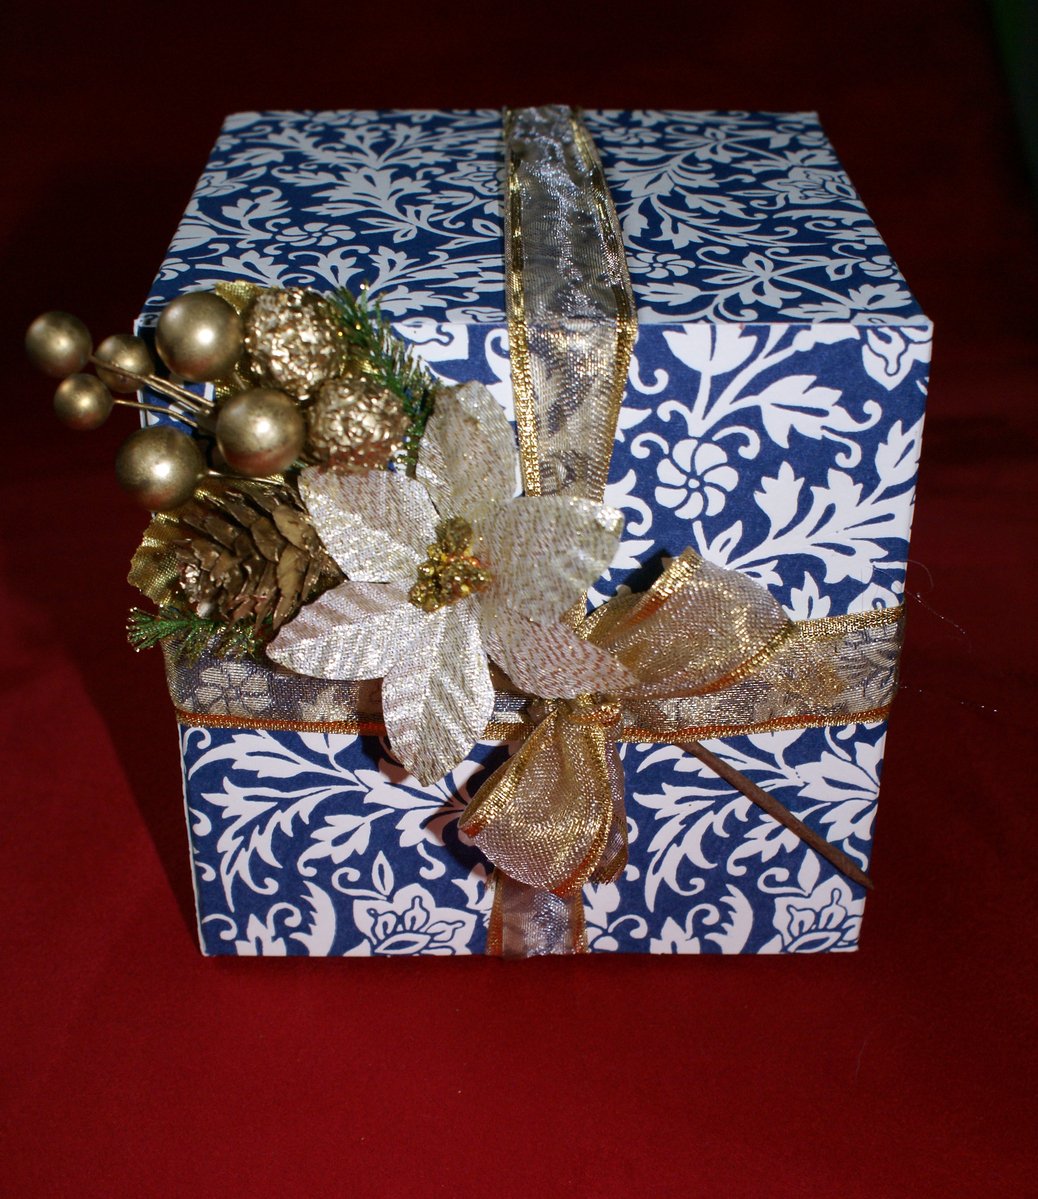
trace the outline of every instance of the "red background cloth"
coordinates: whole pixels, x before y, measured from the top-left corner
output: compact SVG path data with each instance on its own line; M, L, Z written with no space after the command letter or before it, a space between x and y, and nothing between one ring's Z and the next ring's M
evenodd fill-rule
M1038 258L1034 220L984 8L970 0L640 5L570 9L558 3L330 5L107 4L71 13L18 0L3 19L2 315L7 459L3 473L3 766L0 925L3 1030L0 1192L14 1196L404 1196L429 1195L1016 1196L1034 1192L1034 779L1027 754L1035 701L1033 501ZM54 306L80 313L98 337L130 327L225 113L246 108L496 105L508 102L630 107L815 109L937 331L931 403L918 498L903 692L894 711L862 950L855 955L777 959L405 960L202 960L195 945L175 735L157 654L133 656L121 628L133 596L122 580L144 519L116 490L110 464L128 417L87 438L61 429L49 414L51 386L23 363L18 341L32 315Z

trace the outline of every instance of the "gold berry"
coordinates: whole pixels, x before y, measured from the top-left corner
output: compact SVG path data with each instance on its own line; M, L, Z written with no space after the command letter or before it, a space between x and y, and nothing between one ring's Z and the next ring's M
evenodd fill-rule
M134 431L121 447L116 457L116 476L121 487L146 508L153 511L167 511L179 507L190 499L205 469L201 452L189 435L165 425L153 425Z
M28 356L36 367L52 377L63 378L82 370L90 356L92 345L90 334L83 322L73 315L62 311L50 311L39 316L32 323L26 333L25 344Z
M54 397L54 409L58 419L71 428L83 431L92 430L99 427L106 421L112 410L114 401L110 391L97 376L83 373L70 374L59 384Z
M304 445L306 428L302 413L293 399L282 391L266 388L256 388L232 396L223 403L218 413L215 432L218 448L224 459L233 470L248 477L263 477L281 472L299 457Z
M232 372L243 350L244 329L241 318L231 305L214 293L202 291L184 294L170 302L161 313L156 330L156 350L171 371L190 382L216 381Z
M132 334L116 334L107 338L97 347L95 358L105 363L105 367L97 366L98 377L112 390L123 393L135 391L140 385L138 380L120 372L119 368L138 376L150 375L154 368L150 352L142 339Z

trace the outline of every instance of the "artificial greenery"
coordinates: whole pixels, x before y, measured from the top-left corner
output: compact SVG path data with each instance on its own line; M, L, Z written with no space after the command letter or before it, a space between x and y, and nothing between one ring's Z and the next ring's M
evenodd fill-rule
M399 398L410 421L403 457L405 467L409 473L413 473L420 441L434 406L437 386L436 380L420 362L409 347L396 336L376 301L371 301L363 288L357 296L343 287L329 297L338 311L351 352L362 361L365 372L375 384L386 388Z
M131 609L127 622L127 634L130 644L138 650L152 647L168 639L176 657L195 662L206 652L221 656L236 658L262 656L262 642L251 620L229 622L201 617L194 613L172 606L164 606L156 613L137 608Z

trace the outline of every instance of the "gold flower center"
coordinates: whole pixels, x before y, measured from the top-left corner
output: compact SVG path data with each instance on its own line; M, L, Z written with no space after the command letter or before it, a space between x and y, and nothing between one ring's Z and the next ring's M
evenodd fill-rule
M492 581L490 569L471 553L474 537L471 525L461 517L453 517L441 522L436 531L436 542L427 547L428 557L418 568L416 581L409 592L409 602L430 613L486 589Z

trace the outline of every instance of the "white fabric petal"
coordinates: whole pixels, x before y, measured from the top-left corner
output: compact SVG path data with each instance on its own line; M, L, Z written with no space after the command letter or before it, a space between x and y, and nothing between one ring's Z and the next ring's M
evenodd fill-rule
M568 626L560 623L544 624L531 620L503 605L484 602L481 606L481 627L487 653L523 691L544 698L571 698L588 693L619 694L636 683L638 679L607 651L583 639Z
M346 582L320 596L312 603L304 606L266 648L269 657L299 674L329 679L364 679L381 678L388 672L406 645L421 635L422 626L428 619L428 615L409 602L406 590L393 584Z
M473 599L467 599L424 616L419 636L403 647L392 669L386 673L382 686L383 714L391 747L404 766L423 785L431 785L462 761L481 737L494 709L494 693Z
M422 438L417 465L417 477L426 484L441 516L459 515L468 518L470 510L490 502L506 502L515 495L518 482L518 457L514 435L502 408L482 383L470 382L440 393Z
M573 497L522 497L478 515L473 522L476 539L473 553L488 565L494 578L486 596L544 623L553 623L577 601L582 593L601 576L615 555L623 525L622 515L612 507Z
M300 496L325 547L348 577L356 581L414 583L417 565L425 559L427 546L434 540L437 515L424 485L398 472L374 471L352 474L309 467L300 474Z

